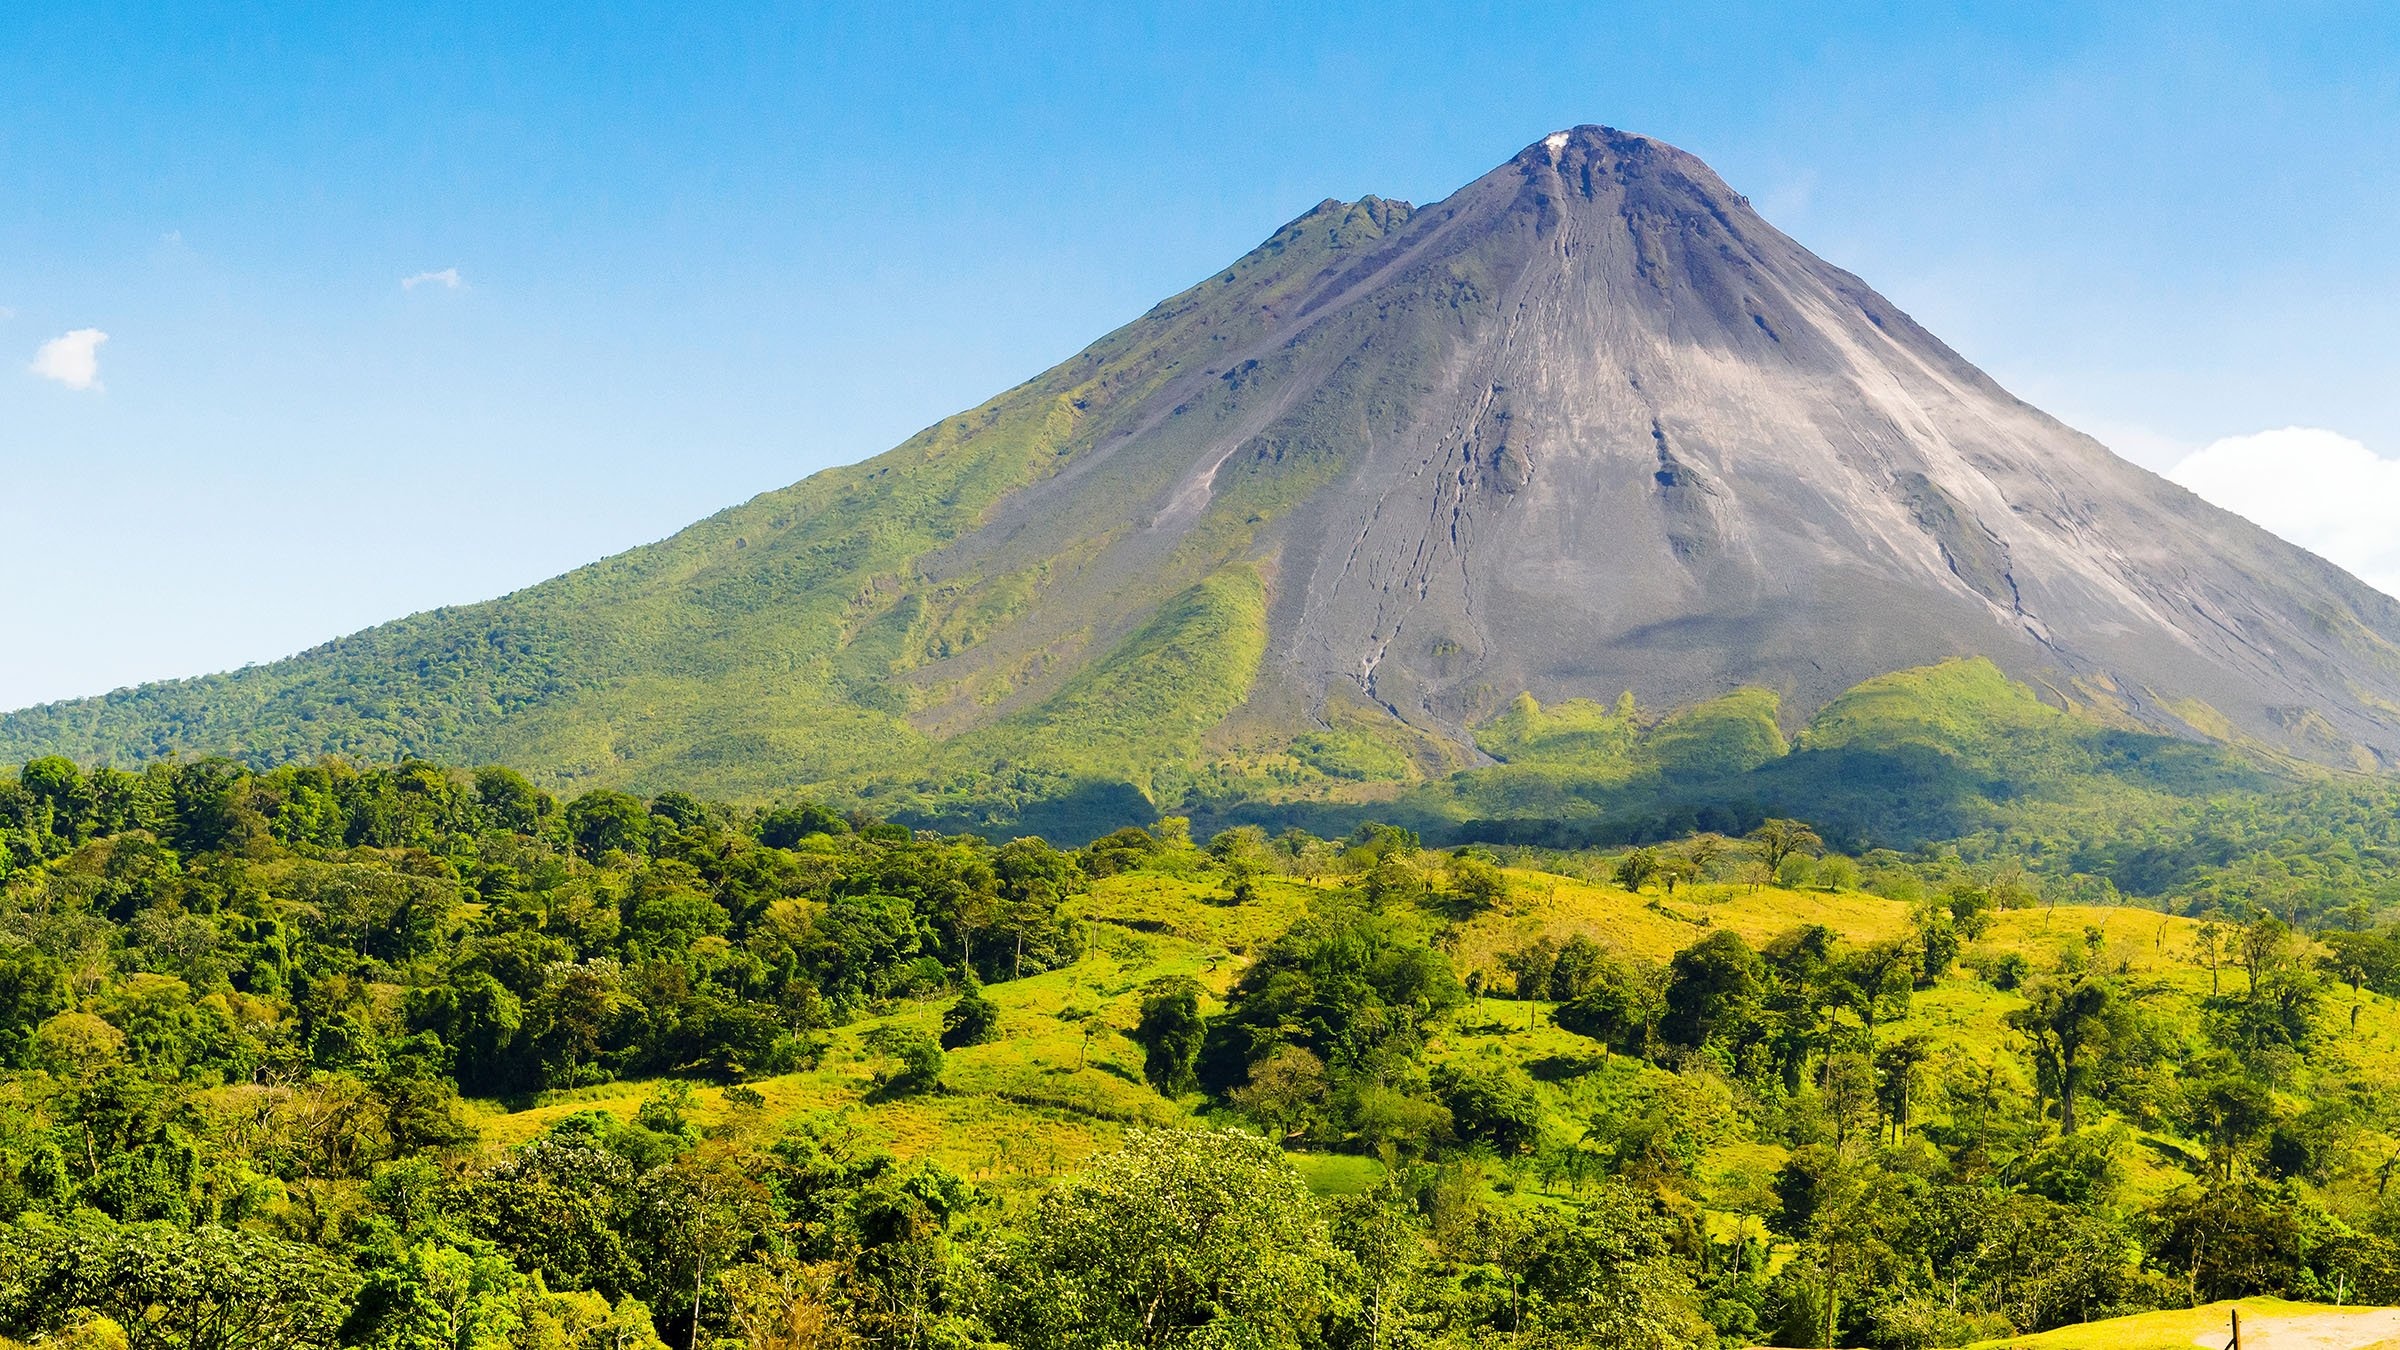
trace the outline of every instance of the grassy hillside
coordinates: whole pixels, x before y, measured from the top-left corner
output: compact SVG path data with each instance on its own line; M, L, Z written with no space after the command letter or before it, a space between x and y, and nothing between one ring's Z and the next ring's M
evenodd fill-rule
M1195 876L1137 872L1101 879L1070 908L1094 930L1089 952L1068 967L989 987L1003 1014L997 1040L951 1053L939 1096L896 1102L874 1101L875 1059L864 1043L879 1026L938 1031L946 999L935 997L836 1030L823 1063L805 1072L750 1081L764 1105L729 1106L722 1089L700 1088L696 1116L705 1123L768 1138L801 1114L835 1113L902 1154L933 1157L975 1179L1010 1186L1063 1174L1134 1127L1205 1121L1212 1110L1201 1098L1163 1099L1142 1080L1142 1048L1129 1040L1144 992L1160 979L1194 978L1218 1009L1243 965L1323 898L1344 892L1348 879L1268 879L1247 904L1227 905L1224 879L1203 869ZM1659 964L1713 932L1737 933L1757 947L1801 925L1824 925L1855 945L1897 940L1909 934L1911 905L1867 892L1708 883L1665 897L1541 871L1511 868L1508 900L1459 924L1447 945L1458 968L1507 990L1506 955L1542 940L1590 939L1614 954ZM2141 986L2146 1006L2162 1023L2198 1025L2212 980L2198 952L2203 922L2134 908L2062 905L2002 911L1949 974L1909 998L1906 1013L1879 1030L1887 1038L1923 1032L1937 1043L1947 1079L1990 1079L2020 1097L2034 1086L2024 1041L2004 1020L2026 1000L1975 973L2013 955L2041 968L2067 952L2088 951ZM1571 1149L1594 1113L1625 1094L1672 1083L1675 1075L1621 1056L1608 1061L1590 1040L1557 1028L1554 1003L1494 995L1442 1019L1428 1043L1428 1059L1525 1070L1542 1102L1545 1142ZM2318 1011L2320 1033L2339 1048L2339 1072L2400 1084L2400 1002L2370 990L2344 991ZM2097 1127L2126 1129L2131 1194L2151 1198L2196 1182L2208 1142L2111 1113ZM598 1108L630 1117L654 1088L650 1083L551 1093L529 1107L482 1103L478 1120L486 1140L518 1143L569 1114ZM1783 1149L1729 1137L1710 1148L1694 1200L1727 1214L1756 1201L1757 1174L1782 1165ZM2362 1167L2400 1148L2400 1134L2371 1128L2348 1141ZM1485 1183L1535 1199L1548 1187L1494 1165ZM1359 1165L1328 1153L1309 1174L1344 1179ZM2304 1100L2320 1079L2303 1071L2289 1089ZM2368 1172L2344 1181L2372 1186Z
M2280 880L2250 886L2301 895L2312 910L2381 888L2397 836L2387 821L2400 799L2389 779L2305 767L2246 746L2199 742L2138 731L2080 709L2060 709L1979 658L1892 673L1861 684L1813 715L1788 740L1775 696L1752 689L1662 715L1638 708L1629 694L1610 707L1579 699L1548 707L1525 695L1477 729L1478 746L1497 763L1432 772L1389 749L1381 761L1345 748L1387 730L1368 716L1341 722L1282 757L1223 762L1172 805L1209 827L1242 822L1343 834L1370 820L1400 821L1432 840L1575 849L1662 841L1704 831L1740 835L1770 816L1807 819L1846 852L1952 847L1971 857L2040 858L2046 871L2082 875L2127 894L2163 899L2189 887L2241 887L2223 870L2243 853L2277 852Z
M922 824L994 834L1031 833L1076 841L1158 815L1155 798L1174 795L1171 785L1197 755L1204 735L1240 705L1256 673L1267 637L1264 584L1254 568L1236 564L1163 605L1156 617L1045 700L1004 720L969 731L927 750L922 759L875 774L854 787L859 798L890 814Z

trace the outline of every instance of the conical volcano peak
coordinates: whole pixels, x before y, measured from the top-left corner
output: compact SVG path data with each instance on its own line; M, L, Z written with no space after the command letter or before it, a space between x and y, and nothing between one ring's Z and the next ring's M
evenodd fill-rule
M1554 160L1569 154L1635 158L1665 153L1698 160L1666 142L1606 125L1586 123L1551 133L1523 150L1516 159L1547 156Z
M1553 133L1528 146L1509 162L1524 169L1547 167L1556 171L1563 180L1580 183L1585 174L1627 186L1643 180L1733 202L1747 203L1698 156L1662 140L1599 124L1585 124Z
M709 519L673 539L493 602L407 619L266 667L0 718L0 756L235 752L262 761L325 753L547 763L561 779L762 793L889 781L895 764L978 783L1005 767L1133 787L1243 764L1311 784L1474 763L1477 729L1523 695L1684 708L1748 687L1777 695L1787 730L1854 685L1896 670L1980 656L2065 703L2178 734L2235 735L2344 765L2400 762L2400 607L2333 568L2131 465L2016 399L1861 281L1767 224L1696 155L1632 132L1584 124L1549 134L1439 202L1326 199L1217 272L1043 374L865 464L837 469Z
M1748 200L1728 187L1700 158L1662 141L1600 125L1584 125L1545 136L1441 205L1456 210L1510 218L1497 227L1562 258L1573 252L1583 257L1582 284L1598 284L1603 274L1627 266L1656 288L1739 293L1748 283L1720 276L1729 268L1775 273L1791 269L1804 252L1754 213ZM1736 322L1747 322L1738 302L1728 314ZM1621 248L1604 241L1611 235L1623 235ZM1564 243L1552 237L1566 230Z

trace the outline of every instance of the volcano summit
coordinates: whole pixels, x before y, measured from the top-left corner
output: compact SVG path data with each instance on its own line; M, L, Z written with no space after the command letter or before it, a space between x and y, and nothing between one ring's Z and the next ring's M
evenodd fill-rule
M2327 563L2131 464L2012 396L1867 286L1779 233L1694 156L1642 137L1590 125L1548 136L1441 202L1325 201L1239 260L1048 372L865 463L824 472L644 547L501 599L402 619L271 665L27 710L0 721L0 753L122 760L180 750L271 761L330 752L540 765L563 783L693 787L758 796L807 787L860 792L910 779L946 792L1024 797L1110 785L1151 799L1213 772L1299 794L1483 763L1473 729L1532 700L1618 697L1668 709L1757 688L1792 726L1870 676L1982 656L2054 704L2119 727L2241 742L2299 759L2376 769L2400 757L2400 606Z

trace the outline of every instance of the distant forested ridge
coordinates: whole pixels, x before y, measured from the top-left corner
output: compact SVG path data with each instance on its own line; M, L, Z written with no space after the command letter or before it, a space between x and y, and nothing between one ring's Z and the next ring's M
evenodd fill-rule
M746 807L601 789L560 801L510 770L170 762L133 772L41 759L0 775L0 1338L173 1346L1296 1346L1934 1346L2242 1294L2400 1301L2400 946L2383 789L2365 782L2203 809L2123 854L2178 880L2144 909L2074 851L1984 839L1849 855L1803 818L1605 849L1425 844L1411 829L1371 822L1335 839L1235 825L1198 844L1178 817L1075 848L919 831L808 801Z

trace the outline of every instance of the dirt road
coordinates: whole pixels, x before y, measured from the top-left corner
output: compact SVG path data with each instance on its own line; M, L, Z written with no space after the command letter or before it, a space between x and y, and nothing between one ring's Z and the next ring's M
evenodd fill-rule
M2242 1308L2242 1350L2363 1350L2400 1340L2400 1307L2280 1315L2272 1310ZM2195 1336L2193 1345L2211 1350L2224 1350L2229 1340L2229 1326Z

